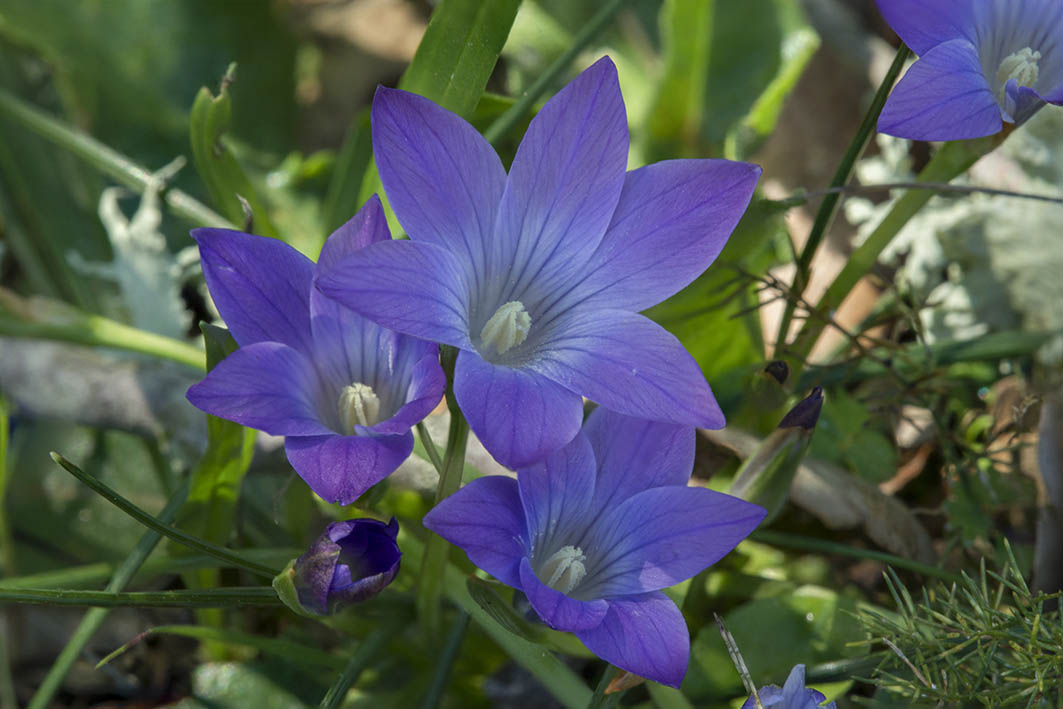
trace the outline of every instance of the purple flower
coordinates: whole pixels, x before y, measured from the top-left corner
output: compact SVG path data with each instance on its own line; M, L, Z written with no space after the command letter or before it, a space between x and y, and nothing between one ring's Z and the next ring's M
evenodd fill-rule
M200 249L204 276L215 303L240 347L188 391L188 400L205 412L284 437L288 460L310 487L325 500L347 505L398 467L414 447L411 427L426 416L440 400L445 382L436 346L386 330L323 296L313 285L315 264L281 241L229 230L208 228L192 231ZM379 201L375 196L350 221L331 235L323 248L317 268L325 268L372 243L391 240Z
M331 523L309 549L295 561L291 569L292 579L301 608L319 615L329 615L348 604L367 600L389 585L399 571L401 552L396 543L398 524L394 517L388 524L372 519L363 518Z
M916 140L947 140L973 138L995 134L1003 128L1003 121L1020 125L1046 103L1063 105L1063 3L1059 0L877 0L885 20L920 58L894 88L879 118L878 127L881 132Z
M522 590L539 616L554 629L574 632L593 653L616 666L664 684L679 686L689 659L689 634L680 610L660 589L680 583L723 557L756 527L766 513L761 507L704 488L687 486L694 459L695 434L692 427L635 419L601 408L592 413L580 433L566 446L534 466L521 470L516 480L500 475L476 479L429 511L423 524L465 551L472 562L506 584Z
M454 386L457 401L477 436L497 460L513 469L535 462L574 439L582 419L582 395L618 412L654 420L718 428L725 420L697 364L670 333L636 312L662 301L692 281L715 259L749 202L761 168L723 160L680 160L657 163L625 174L628 145L627 120L614 65L607 57L586 70L546 104L531 123L507 175L496 152L466 121L417 95L381 87L372 108L374 154L388 198L411 239L376 245L352 255L319 279L319 286L329 295L387 328L459 348Z
M768 685L756 691L764 707L780 707L780 709L835 709L837 703L831 702L825 705L820 705L825 699L825 695L818 691L805 686L805 664L797 664L793 668L782 689L775 685ZM756 709L756 701L751 695L740 709Z

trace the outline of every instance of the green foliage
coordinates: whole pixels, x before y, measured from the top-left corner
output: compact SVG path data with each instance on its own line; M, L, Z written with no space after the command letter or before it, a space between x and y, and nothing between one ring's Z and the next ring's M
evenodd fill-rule
M826 399L821 420L811 448L811 455L841 463L848 469L873 482L881 482L893 476L897 468L897 457L894 444L875 426L877 422L872 415L867 404L841 389L835 389Z

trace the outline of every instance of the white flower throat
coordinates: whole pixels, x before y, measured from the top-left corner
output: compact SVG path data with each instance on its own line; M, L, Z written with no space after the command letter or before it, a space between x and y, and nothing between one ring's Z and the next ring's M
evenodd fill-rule
M544 581L547 586L566 594L570 593L583 579L586 575L585 556L580 547L568 545L561 548L547 559L541 570L540 579Z
M500 306L484 326L481 331L480 336L484 349L489 352L492 346L498 354L502 354L526 340L531 324L531 318L521 301L509 301Z
M1018 86L1023 87L1032 86L1037 80L1039 73L1038 61L1042 58L1041 52L1026 47L1009 55L1002 60L999 66L996 77L997 83L997 98L1003 104L1006 94L1006 85L1011 79L1015 79Z
M341 423L345 433L353 433L356 425L367 426L375 425L379 421L380 400L371 387L358 381L344 387L340 393L338 404L338 409Z

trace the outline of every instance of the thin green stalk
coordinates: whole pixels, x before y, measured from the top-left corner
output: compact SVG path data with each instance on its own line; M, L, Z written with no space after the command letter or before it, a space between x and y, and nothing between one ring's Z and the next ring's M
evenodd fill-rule
M469 623L469 614L460 611L448 635L444 648L435 662L435 669L430 686L421 705L423 709L435 709L441 702Z
M849 145L831 181L831 188L842 187L849 181L856 162L863 152L875 129L876 123L891 89L900 73L909 54L908 48L902 44L898 49L893 62L882 81L853 139ZM830 193L822 200L807 240L798 259L792 289L795 294L803 292L808 282L811 262L836 213L840 198L839 194ZM787 299L783 317L778 331L776 350L785 344L796 304L795 299Z
M116 151L84 133L77 131L4 90L0 90L0 112L16 121L42 137L68 150L130 189L142 193L153 178L152 173ZM172 211L192 225L233 228L233 224L211 209L183 191L176 189L167 189L164 195L165 201Z
M362 672L369 664L392 635L396 632L397 628L386 625L371 633L351 656L343 671L336 681L329 689L320 704L321 709L336 709L342 705L349 689L355 683Z
M865 676L881 663L884 658L889 655L889 651L882 651L859 657L816 664L808 668L806 674L806 682L810 683L817 682L831 682L851 680L858 677Z
M434 503L436 504L457 491L461 484L469 426L457 403L453 393L454 367L458 351L451 347L443 347L441 353L442 362L448 381L446 398L451 417L447 444ZM443 581L450 545L444 538L434 534L429 537L421 567L417 598L417 609L423 625L433 634L440 631L440 603Z
M172 361L199 370L204 370L204 356L202 350L186 342L140 329L100 316L81 311L64 305L61 312L56 311L54 319L33 319L20 315L13 302L0 291L0 336L17 338L54 340L95 347L105 347L134 352Z
M882 251L909 221L934 195L934 190L909 190L896 201L890 211L861 245L851 254L842 270L834 280L816 306L819 311L828 312L838 307L858 281L873 267ZM972 140L951 141L940 148L916 179L921 183L947 183L970 168L976 161L999 145L1009 132L1004 131L995 135ZM803 361L827 323L822 318L808 318L794 342L795 352Z
M483 134L486 140L493 144L508 134L522 119L535 103L569 66L578 54L584 50L603 27L608 23L628 0L608 0L586 25L581 28L566 51L553 62L547 69L510 108L492 123Z
M15 569L13 542L6 510L6 495L9 482L10 467L7 461L9 442L9 415L10 405L0 391L0 561L4 575L14 575Z
M0 603L23 603L64 606L121 607L221 608L228 607L267 606L283 607L272 587L234 587L200 590L188 590L117 592L71 589L40 589L0 590Z
M758 530L751 535L750 539L763 543L780 547L880 561L895 567L905 569L926 576L941 579L951 583L959 583L961 579L960 575L906 558L875 550L863 549L825 540L769 530Z
M616 678L619 673L618 668L610 664L604 669L591 699L588 705L588 709L603 709L606 707L615 705L617 699L620 693L618 692L608 696L606 692L611 682Z
M29 705L29 709L42 709L49 706L63 681L84 648L106 619L108 612L105 608L94 608L85 614L81 622L39 686ZM131 579L155 548L162 536L155 530L146 530L134 548L118 567L105 588L105 593L117 593L127 586ZM170 499L160 514L160 519L166 522L172 521L187 498L190 484L186 481Z
M436 470L437 474L442 475L443 469L443 462L426 425L421 420L416 426L419 440L420 440L430 461Z
M57 453L51 452L53 460L96 493L142 524L183 545L210 555L232 565L263 577L271 579L279 573L279 569L263 566L225 548L212 544L164 523L141 509L96 478L86 473Z
M0 614L0 709L17 709L18 707L13 677L11 670L9 647L9 639L13 635L8 629L9 619L5 614Z

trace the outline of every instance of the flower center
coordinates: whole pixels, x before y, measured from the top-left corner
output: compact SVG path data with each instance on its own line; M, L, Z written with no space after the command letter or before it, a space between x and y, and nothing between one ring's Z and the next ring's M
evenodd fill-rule
M1005 57L1000 64L996 76L998 86L997 93L998 99L1003 102L1006 92L1006 85L1011 79L1015 79L1018 86L1032 86L1037 80L1039 73L1038 61L1042 58L1041 52L1026 47Z
M344 387L339 395L338 407L341 423L345 432L353 433L356 425L371 426L378 422L380 406L380 401L371 387L358 381Z
M546 585L565 594L570 593L586 575L586 569L584 564L586 557L579 547L568 545L563 547L549 557L543 566L540 576L541 579L545 578Z
M498 354L502 354L525 341L531 325L531 318L521 301L509 301L500 306L484 326L480 334L481 341L485 349L493 347Z

